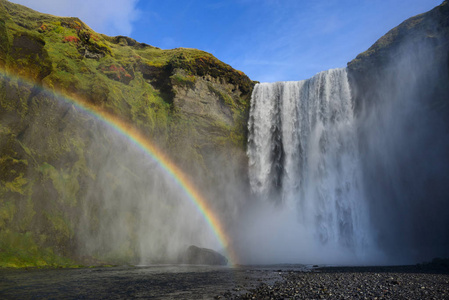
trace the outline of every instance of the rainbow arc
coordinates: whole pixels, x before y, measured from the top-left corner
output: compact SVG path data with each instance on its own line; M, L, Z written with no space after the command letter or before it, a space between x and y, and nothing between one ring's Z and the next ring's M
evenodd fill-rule
M76 97L69 97L53 90L47 90L43 87L27 80L7 73L1 70L0 73L12 79L16 79L33 86L37 86L45 92L50 92L60 100L74 105L82 111L91 115L102 122L108 125L121 135L140 149L151 159L156 162L160 169L170 176L177 185L181 187L188 199L192 202L208 224L214 233L219 243L226 252L230 265L236 264L236 259L231 248L230 240L226 233L220 220L208 203L185 173L176 165L153 143L136 128L118 117L94 105Z

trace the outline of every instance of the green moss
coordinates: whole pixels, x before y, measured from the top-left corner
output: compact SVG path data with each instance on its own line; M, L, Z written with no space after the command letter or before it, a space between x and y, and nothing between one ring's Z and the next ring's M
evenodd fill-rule
M15 112L22 119L24 118L28 111L27 99L31 93L31 89L21 85L18 80L13 78L11 79L2 74L0 77L0 106L4 109L3 112ZM10 99L14 99L16 101L11 101Z
M9 48L10 48L8 36L5 21L0 19L0 67L4 67L6 63L8 58Z
M62 169L58 170L48 163L44 163L39 169L44 176L44 181L48 178L51 179L53 186L58 193L58 201L67 204L73 208L77 203L77 194L79 190L80 186L78 181L78 177L80 173L80 167L75 163L71 169Z
M11 47L10 57L13 59L10 62L10 67L21 70L18 72L22 76L30 78L34 80L39 81L51 73L52 67L52 63L45 48L45 41L40 36L33 33L21 32L14 35Z
M68 101L48 91L55 90L70 98L81 99L137 128L153 142L161 147L179 166L196 174L194 169L207 170L207 164L203 155L208 149L224 150L229 143L244 148L241 127L215 121L208 117L183 115L173 104L174 86L193 87L204 77L218 83L209 90L217 95L221 102L232 109L235 123L244 123L243 112L247 106L245 97L249 97L251 82L246 76L203 51L182 48L165 50L142 44L125 37L109 37L97 34L76 18L61 18L41 14L6 1L0 0L0 53L0 61L9 72L41 83L45 89L5 75L0 75L0 165L7 169L0 181L0 266L8 267L71 265L60 256L73 256L75 251L76 229L87 206L90 213L92 231L99 230L102 210L101 200L86 197L87 190L97 178L101 153L113 144L113 136L107 132L98 132L100 127L94 117L84 112ZM131 213L128 217L130 243L123 243L120 249L107 249L96 256L124 263L136 258L136 237L131 225L134 217ZM112 192L119 187L121 178L114 174L108 174ZM117 167L130 176L138 176L117 160ZM229 83L241 90L231 91L217 82ZM66 36L77 37L77 42L63 41Z
M190 88L193 88L195 84L196 80L196 77L192 75L188 75L184 76L178 73L177 73L169 77L174 81L172 81L174 84Z
M237 108L235 103L231 96L228 94L214 87L212 83L211 85L209 82L208 86L209 90L213 93L218 96L221 101L229 107L234 110Z
M4 186L7 191L18 193L23 195L25 193L23 189L23 188L27 183L29 181L25 178L23 178L23 174L20 174L20 175L13 180L14 181L4 183Z
M13 201L6 201L2 199L0 203L0 228L5 228L5 227L8 223L12 221L17 211L16 206ZM1 196L1 191L0 194Z
M71 222L60 213L56 212L45 212L44 215L51 225L51 229L55 234L53 238L56 239L57 244L61 244L67 240L73 237L74 231Z
M55 254L51 248L41 248L36 242L31 232L20 233L12 232L9 230L0 230L0 268L12 268L35 267L69 267L77 265L69 259L61 257Z

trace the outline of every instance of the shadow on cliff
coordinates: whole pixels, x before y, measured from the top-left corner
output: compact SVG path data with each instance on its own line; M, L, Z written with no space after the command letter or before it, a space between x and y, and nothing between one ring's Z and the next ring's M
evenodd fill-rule
M368 55L362 55L348 65L353 91L353 96L357 109L361 159L363 164L364 183L370 209L370 215L374 230L373 235L379 245L391 259L389 263L401 263L418 262L438 256L449 256L449 193L449 62L448 57L449 49L447 16L448 7L447 2L440 7L433 10L423 19L421 15L400 25L396 31L392 31L367 51ZM391 36L395 37L392 43L376 48ZM406 26L413 27L404 33ZM415 27L411 26L412 22L418 23Z

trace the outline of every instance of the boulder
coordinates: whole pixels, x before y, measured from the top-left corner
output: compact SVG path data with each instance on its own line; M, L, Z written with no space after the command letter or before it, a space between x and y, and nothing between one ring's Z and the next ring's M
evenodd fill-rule
M190 264L214 265L227 265L228 261L226 257L219 253L213 250L205 248L201 248L193 245L190 245L186 251L183 259L183 263Z

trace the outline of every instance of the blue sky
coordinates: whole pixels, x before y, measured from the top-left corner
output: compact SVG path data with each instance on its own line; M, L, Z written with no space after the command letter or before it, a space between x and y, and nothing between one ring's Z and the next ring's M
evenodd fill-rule
M62 16L77 16L97 32L109 35L125 35L145 43L165 49L180 47L197 48L211 53L221 60L244 72L253 80L265 82L306 79L321 71L333 68L343 67L359 53L363 52L385 33L409 17L425 12L442 3L442 0L238 0L187 0L181 1L163 0L12 0L41 12Z

